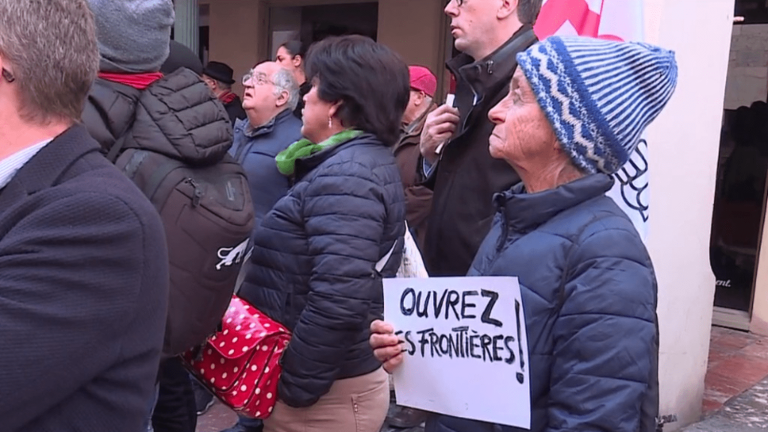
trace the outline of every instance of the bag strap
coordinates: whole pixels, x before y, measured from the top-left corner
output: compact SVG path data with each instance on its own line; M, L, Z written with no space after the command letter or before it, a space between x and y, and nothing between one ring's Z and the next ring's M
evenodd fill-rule
M132 127L135 121L136 117L136 109L135 107L126 126L119 135L118 139L115 142L110 148L108 152L106 157L111 163L115 164L125 144L126 139L128 132Z
M375 267L376 273L380 273L389 261L398 243L398 239L396 239L393 244L391 248L384 257L383 257L376 263ZM407 221L405 227L406 233L408 230Z
M397 244L397 240L395 240L392 247L384 257L376 263L375 268L375 269L378 273L382 273L381 272L388 262L394 252L395 248Z
M122 134L111 147L106 157L111 163L115 164L120 153L124 145L126 138L126 133Z

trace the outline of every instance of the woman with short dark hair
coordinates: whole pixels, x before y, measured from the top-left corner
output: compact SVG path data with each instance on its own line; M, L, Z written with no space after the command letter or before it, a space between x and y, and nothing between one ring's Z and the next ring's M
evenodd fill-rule
M311 426L312 430L343 432L378 432L385 418L389 400L388 379L367 342L370 322L383 314L382 277L393 277L399 266L404 232L405 203L398 169L390 148L394 144L409 96L409 76L407 66L395 52L362 36L329 38L313 46L307 57L307 72L312 88L305 98L303 137L276 157L279 171L295 181L292 190L268 213L255 234L251 265L239 294L264 313L288 327L294 335L281 360L283 371L278 389L278 403L265 423L266 432L300 432Z
M362 36L349 36L319 43L311 48L307 61L306 70L316 92L305 97L306 104L317 99L324 104L329 111L329 116L318 110L305 110L305 117L312 115L320 115L320 119L314 118L306 120L327 123L332 117L341 123L340 127L357 128L375 135L387 146L392 146L399 138L402 116L409 99L410 85L409 71L400 57L384 46ZM325 128L321 124L309 125L305 122L306 133L323 132Z
M306 51L305 46L301 41L294 40L283 43L278 49L275 56L275 62L276 62L291 72L299 84L299 92L300 100L294 111L294 115L300 119L302 118L302 111L304 106L303 99L306 94L310 91L311 85L307 80L304 68L305 64Z

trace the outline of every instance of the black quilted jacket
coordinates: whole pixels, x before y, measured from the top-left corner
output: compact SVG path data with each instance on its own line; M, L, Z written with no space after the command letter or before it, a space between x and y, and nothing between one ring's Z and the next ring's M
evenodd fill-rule
M335 380L360 376L374 371L382 366L374 357L368 342L370 322L383 314L382 277L393 277L401 260L404 229L405 206L401 179L392 152L372 135L362 135L350 141L297 161L296 185L267 215L255 234L251 265L240 292L241 296L272 318L287 326L294 334L282 359L283 369L278 395L283 402L294 407L311 406L328 391ZM374 266L394 245L396 249L379 276Z
M151 87L143 91L118 83L97 79L90 92L83 114L83 122L91 135L101 146L105 154L120 136L127 135L124 148L139 147L157 152L174 158L194 161L202 165L220 160L232 146L233 134L229 118L223 106L198 76L190 70L183 68L153 83Z

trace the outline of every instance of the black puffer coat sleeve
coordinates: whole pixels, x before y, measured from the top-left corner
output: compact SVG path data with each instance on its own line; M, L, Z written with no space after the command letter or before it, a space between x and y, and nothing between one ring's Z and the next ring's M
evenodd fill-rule
M372 305L381 295L381 279L373 277L375 264L380 258L380 248L386 216L384 184L370 168L354 161L344 161L322 167L305 191L301 207L312 265L307 303L295 326L291 342L283 356L283 372L279 388L279 396L286 404L296 407L310 406L328 391L338 374L340 363L357 337L369 324L369 311Z

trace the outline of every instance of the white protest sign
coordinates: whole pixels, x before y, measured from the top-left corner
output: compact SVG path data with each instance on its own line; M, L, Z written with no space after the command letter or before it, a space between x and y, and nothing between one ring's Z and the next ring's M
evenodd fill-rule
M517 278L507 277L460 277L462 278L384 279L385 320L393 324L399 337L404 340L405 356L403 364L393 373L397 404L448 415L529 429L531 409L527 341L520 289Z

